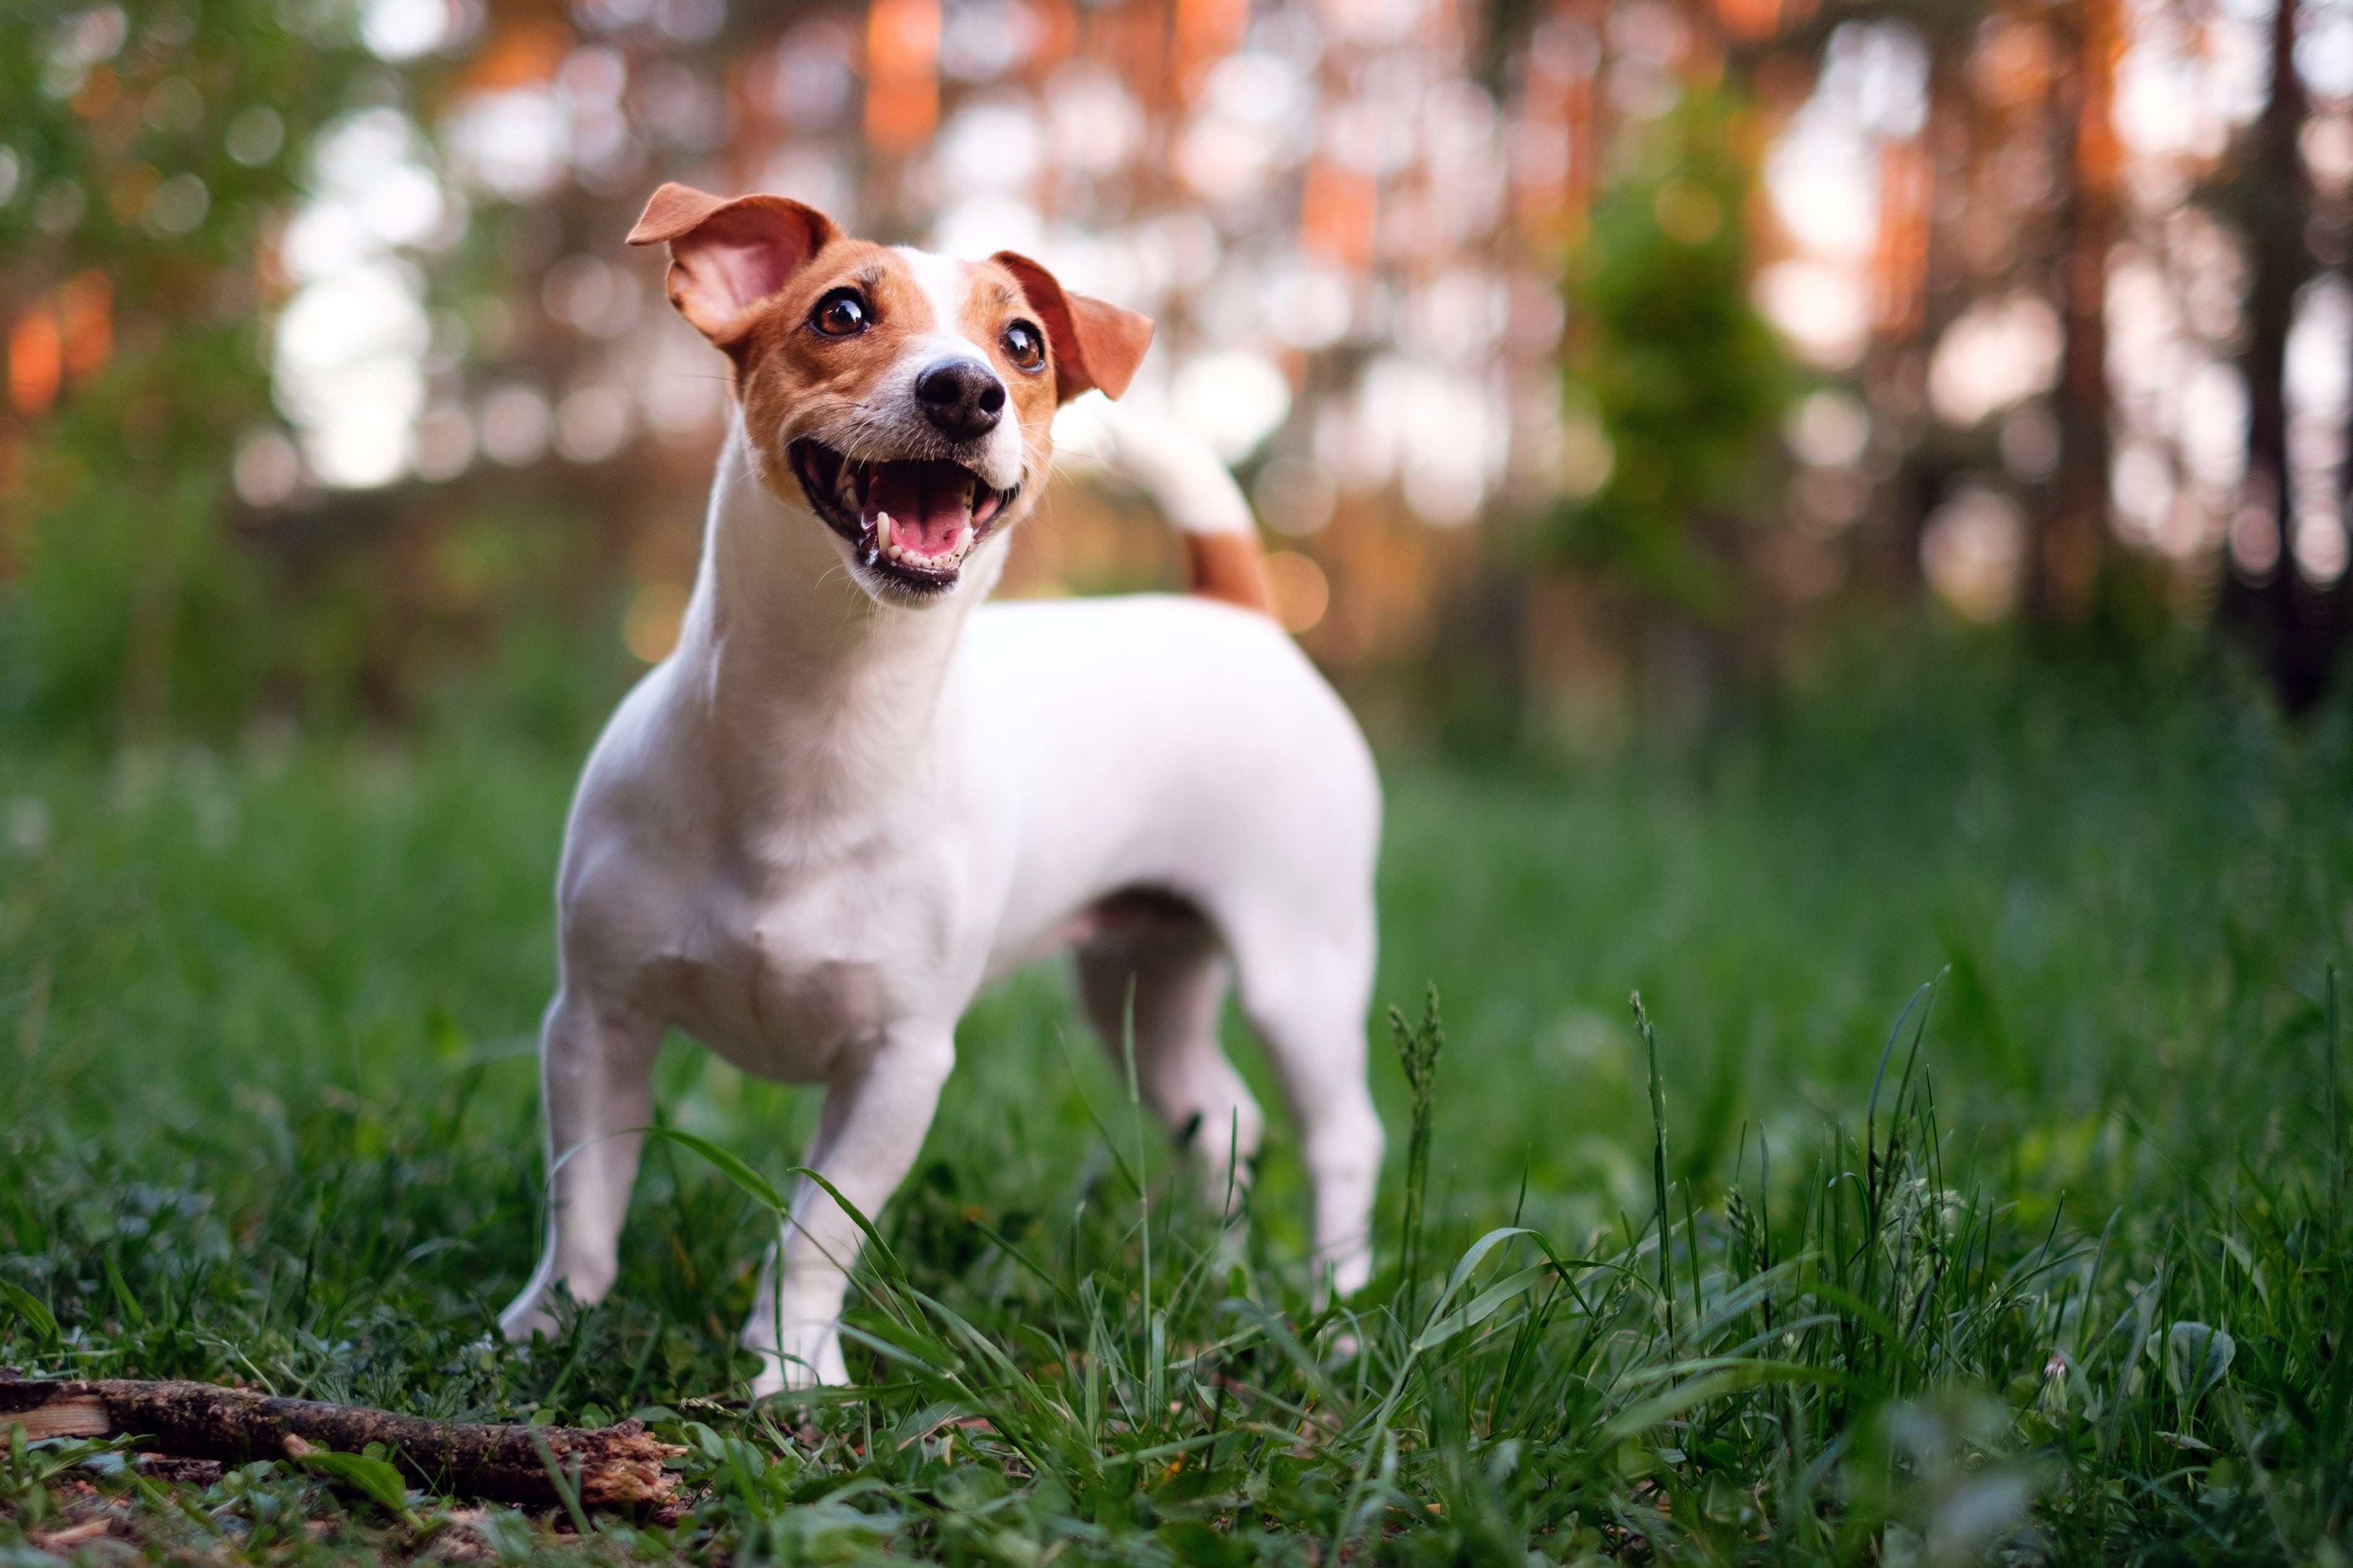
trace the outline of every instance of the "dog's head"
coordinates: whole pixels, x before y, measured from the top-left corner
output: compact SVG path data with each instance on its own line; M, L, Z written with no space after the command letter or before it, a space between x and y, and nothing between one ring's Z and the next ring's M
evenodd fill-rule
M1063 289L1042 266L1008 251L976 264L850 239L815 209L776 195L724 198L668 184L654 195L628 241L670 246L668 294L681 314L733 360L734 390L760 479L788 501L800 502L839 540L860 585L886 603L937 598L959 584L969 553L1026 516L1047 474L1052 416L1059 404L1096 387L1115 397L1124 390L1151 339L1152 322L1141 316Z

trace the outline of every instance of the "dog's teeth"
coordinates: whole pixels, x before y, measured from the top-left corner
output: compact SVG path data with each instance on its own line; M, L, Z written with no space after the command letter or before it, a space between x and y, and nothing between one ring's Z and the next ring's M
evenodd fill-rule
M893 543L893 526L890 514L886 511L877 511L875 518L876 541L895 558L901 553Z
M892 560L902 560L906 558L907 553L902 546L894 542L887 546L886 553Z

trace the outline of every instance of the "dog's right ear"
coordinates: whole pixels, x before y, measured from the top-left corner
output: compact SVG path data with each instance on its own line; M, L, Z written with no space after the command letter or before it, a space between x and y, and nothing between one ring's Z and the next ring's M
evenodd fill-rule
M671 259L666 280L669 298L682 316L713 342L724 348L734 339L736 326L750 307L779 291L795 272L840 233L828 216L797 201L766 194L727 199L670 182L656 191L627 241L632 245L670 244Z

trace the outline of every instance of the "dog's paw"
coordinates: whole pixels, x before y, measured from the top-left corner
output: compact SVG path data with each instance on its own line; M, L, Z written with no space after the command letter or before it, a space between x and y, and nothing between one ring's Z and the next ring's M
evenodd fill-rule
M787 1367L776 1354L765 1352L760 1353L761 1368L751 1382L750 1394L754 1404L786 1392L794 1386L786 1376ZM797 1366L788 1370L800 1371Z
M1329 1294L1327 1298L1319 1290L1319 1306L1326 1298L1345 1302L1369 1284L1372 1275L1372 1256L1369 1248L1359 1242L1333 1258L1325 1278Z
M500 1314L498 1323L501 1333L511 1343L528 1343L534 1334L543 1334L553 1338L560 1331L557 1320L548 1309L544 1294L528 1289Z
M850 1382L837 1331L792 1337L807 1349L801 1353L785 1357L757 1342L747 1345L759 1355L762 1366L752 1381L751 1394L754 1401L783 1393L801 1391L814 1387L844 1385Z

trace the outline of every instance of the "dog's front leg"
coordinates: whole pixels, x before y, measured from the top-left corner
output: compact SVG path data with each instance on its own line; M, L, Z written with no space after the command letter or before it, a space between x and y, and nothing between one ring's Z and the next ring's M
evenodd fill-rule
M831 1084L807 1163L861 1213L872 1220L908 1173L920 1151L954 1061L953 1024L898 1030ZM743 1342L762 1355L763 1367L754 1383L754 1398L797 1386L849 1381L839 1341L839 1319L849 1266L862 1239L858 1225L820 1186L803 1180L777 1251L772 1252Z
M617 1273L617 1244L644 1139L633 1130L649 1122L651 1068L661 1034L659 1026L637 1008L567 988L552 1004L543 1029L541 1058L547 1154L550 1169L546 1247L532 1279L499 1317L506 1337L520 1341L556 1327L548 1301L558 1281L579 1301L592 1304L609 1291Z

